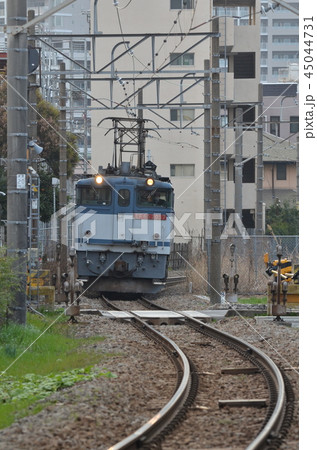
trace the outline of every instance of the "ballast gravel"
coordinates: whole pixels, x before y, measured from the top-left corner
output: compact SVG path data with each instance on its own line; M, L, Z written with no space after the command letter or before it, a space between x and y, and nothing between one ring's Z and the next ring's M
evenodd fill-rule
M96 316L82 315L79 319L79 323L71 325L75 328L77 337L101 336L105 339L95 341L88 350L104 354L102 362L98 364L98 369L111 372L117 376L113 378L100 377L91 381L79 383L70 388L61 390L42 401L44 408L41 412L18 420L9 427L0 431L0 450L41 449L45 450L70 449L107 449L141 426L158 412L173 395L176 381L174 367L169 358L144 336L128 324ZM237 315L212 323L215 327L242 338L270 356L276 364L283 368L291 382L296 398L294 417L288 433L281 447L282 450L295 450L299 448L298 376L299 368L299 329L278 324L272 321L258 322L253 318L247 318ZM169 288L155 299L156 303L174 310L201 310L213 308L208 299L186 293L185 287L174 286ZM213 446L197 439L194 446L189 436L176 448L195 450L208 449L239 449L244 447L230 446L230 437L219 422L218 434L221 438L222 445ZM100 308L100 301L84 299L81 305ZM201 346L202 353L205 347Z

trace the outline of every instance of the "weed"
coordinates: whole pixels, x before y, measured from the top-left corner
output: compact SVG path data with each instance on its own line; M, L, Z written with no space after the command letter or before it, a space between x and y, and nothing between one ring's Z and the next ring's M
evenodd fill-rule
M83 339L73 338L73 328L65 325L66 318L50 314L49 318L44 319L32 315L28 316L28 324L25 326L10 324L0 329L0 376L1 380L0 395L0 428L4 428L19 418L34 413L46 406L42 400L58 390L69 387L80 381L88 381L100 376L113 377L110 372L95 371L92 366L108 356L97 352L97 346L95 352L90 349L93 344L104 339L100 337ZM90 350L84 350L88 345Z

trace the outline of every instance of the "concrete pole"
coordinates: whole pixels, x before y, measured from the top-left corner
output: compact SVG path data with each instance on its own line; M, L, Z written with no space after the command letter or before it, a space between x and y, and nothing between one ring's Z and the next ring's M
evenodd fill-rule
M60 65L60 81L59 85L60 99L60 136L61 134L60 143L60 149L59 172L60 179L59 202L59 207L60 209L64 208L64 213L60 214L59 218L60 222L59 226L60 232L60 274L67 272L67 239L67 221L66 216L67 194L67 157L66 124L66 97L65 64L63 61Z
M60 143L60 158L59 165L60 185L59 198L60 208L66 206L67 202L67 158L66 123L66 94L65 67L65 63L61 62L60 65L60 83L59 87L60 97L60 136L61 134Z
M15 294L15 298L9 306L9 316L15 323L26 324L26 284L27 262L27 204L28 200L27 179L27 108L28 60L27 37L26 31L13 35L14 27L21 26L27 22L27 0L11 0L7 2L8 50L7 79L8 84L7 91L7 183L7 247L8 255L16 258L14 269L20 280L21 290Z
M235 214L238 214L242 222L242 175L243 167L242 160L243 162L242 151L242 141L243 125L242 127L243 119L243 108L237 108L236 111L235 136Z
M36 82L36 74L32 73L28 76L29 81L28 90L28 99L29 103L32 107L29 108L28 115L28 136L31 140L35 140L37 137L37 129L36 98L36 91L37 87ZM35 10L28 10L28 22L35 18ZM30 48L35 47L35 40L29 40L28 44ZM35 34L35 26L31 26L29 30L29 34L31 35ZM29 160L30 158L30 163L32 166L32 158L31 154L32 150L31 149ZM36 164L34 167L36 171Z
M211 265L211 248L212 232L211 215L210 217L211 209L211 143L211 86L210 79L211 75L210 70L210 61L205 59L204 64L205 75L204 86L204 162L204 213L205 221L204 225L205 227L204 231L205 237L205 246L207 254L207 282L208 280L207 292L211 294L211 274L212 270Z
M211 123L212 127L211 142L211 147L212 151L211 156L211 213L213 213L212 222L211 258L211 286L210 297L211 303L221 303L221 243L222 215L220 195L220 72L212 72L212 111ZM212 62L211 67L214 69L219 69L219 37L212 37ZM219 19L215 18L212 22L212 31L219 34Z
M138 162L139 168L143 169L145 162L145 137L144 132L143 111L143 91L141 88L138 92L138 103L139 107L138 112L138 119L140 119L139 130L139 147Z
M258 130L257 135L258 139L257 146L257 176L256 181L257 185L256 196L256 235L263 235L264 231L263 226L263 179L264 175L263 154L263 86L260 82L259 86L258 97L259 104L258 107Z

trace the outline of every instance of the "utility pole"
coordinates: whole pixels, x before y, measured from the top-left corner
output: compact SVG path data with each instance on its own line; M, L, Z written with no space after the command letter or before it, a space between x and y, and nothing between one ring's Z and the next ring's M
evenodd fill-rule
M27 33L25 29L16 34L16 28L27 23L27 0L10 0L7 4L8 61L7 68L7 144L8 148L7 167L7 249L8 255L15 257L14 270L19 277L21 289L15 294L15 298L9 306L9 316L15 323L26 324L26 284L27 262L27 205L28 201L27 178L27 110L28 62Z
M220 75L219 71L212 72L212 103L211 114L212 112L211 123L212 127L211 132L211 192L211 213L215 213L212 217L212 236L210 248L211 256L211 266L210 283L211 287L210 296L211 303L221 303L221 242L222 216L220 193ZM214 69L219 69L219 37L212 38L212 62L211 67ZM219 19L215 18L212 22L212 31L219 34ZM217 214L219 218L214 217Z
M140 119L139 128L139 141L138 162L139 168L143 168L143 167L145 163L145 140L144 131L143 110L143 91L141 88L138 92L138 107L139 105L138 114L138 119Z
M243 168L242 147L243 125L242 127L243 119L243 108L237 108L236 111L235 134L235 214L238 215L242 222L242 176Z
M63 61L60 65L60 81L59 85L60 105L60 144L59 167L60 184L59 197L59 210L63 209L64 213L60 214L59 219L59 241L57 250L58 256L57 285L57 296L60 297L60 275L67 271L67 228L67 220L65 220L66 215L67 195L67 151L66 128L66 97L65 64Z
M207 290L210 295L211 291L211 275L212 271L211 264L211 247L212 233L211 210L211 133L211 96L210 79L211 75L210 70L210 60L205 60L204 63L205 76L204 87L204 102L205 106L204 113L204 206L205 228L204 232L205 234L205 246L207 254L207 277L208 285Z
M256 184L257 182L256 199L256 235L262 235L264 231L263 228L263 173L264 169L263 162L263 86L260 82L259 86L258 97L259 104L258 107L258 130L257 135L258 139L257 146L257 177Z
M30 106L31 106L28 112L28 136L31 140L35 140L37 136L37 125L36 102L36 91L37 87L36 82L36 74L32 73L28 77L29 82L28 89L28 101ZM35 10L28 10L28 21L34 20L35 16ZM35 40L29 40L28 45L30 49L35 47ZM35 26L31 26L29 30L29 34L33 35L35 32ZM32 159L31 152L29 158L32 166Z

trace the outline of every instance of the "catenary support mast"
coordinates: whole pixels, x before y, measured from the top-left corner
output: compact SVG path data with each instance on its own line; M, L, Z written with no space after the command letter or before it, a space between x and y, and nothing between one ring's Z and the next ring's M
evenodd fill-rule
M9 314L14 322L24 324L26 320L26 294L27 250L27 139L27 90L28 82L27 73L28 61L27 34L25 29L15 35L15 28L27 22L27 0L11 0L7 3L8 47L7 82L7 144L8 148L7 169L7 241L8 255L15 257L14 269L20 280L20 288L15 295L15 299L9 306Z

